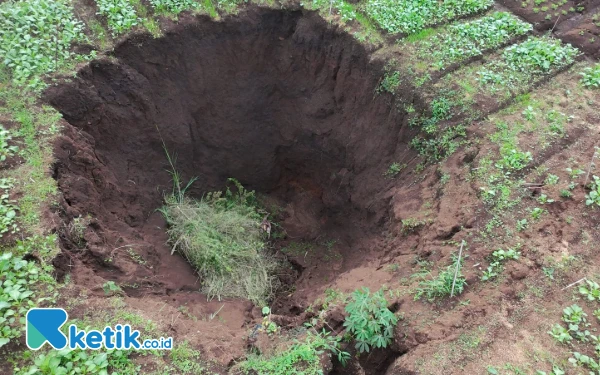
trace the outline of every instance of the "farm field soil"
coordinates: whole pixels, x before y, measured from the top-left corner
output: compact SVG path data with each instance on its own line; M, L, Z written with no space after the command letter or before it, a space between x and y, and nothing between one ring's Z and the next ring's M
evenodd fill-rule
M550 30L561 39L578 47L588 55L599 58L600 42L598 36L600 32L600 0L573 0L569 1L549 0L538 3L538 1L497 0L497 3L507 8L512 12L534 25L535 29L542 32Z

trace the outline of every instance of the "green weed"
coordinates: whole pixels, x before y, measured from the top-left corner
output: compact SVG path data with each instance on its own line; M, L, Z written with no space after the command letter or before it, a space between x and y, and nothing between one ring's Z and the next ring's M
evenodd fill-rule
M589 280L584 280L586 281L586 285L582 286L579 287L579 293L584 296L587 300L592 301L600 301L600 285L597 283L593 281Z
M600 206L600 177L594 175L593 180L590 186L591 191L587 194L586 195L586 205L591 205L595 204L596 206Z
M362 290L357 290L353 293L349 302L344 309L348 315L344 323L344 325L354 337L356 341L356 347L360 353L369 352L371 348L385 348L391 343L393 336L394 328L398 321L398 317L387 308L388 303L381 290L371 294L368 288L362 288Z
M205 369L200 362L201 360L201 353L198 351L193 349L187 341L178 344L170 351L169 356L172 365L178 370L185 374L201 374L205 373Z
M9 157L15 155L18 151L18 147L10 144L12 139L11 133L7 130L0 124L0 162L4 162Z
M506 261L511 260L518 260L521 253L514 249L510 249L506 250L500 249L493 252L490 258L490 264L484 272L481 278L482 281L488 281L493 279L498 276L503 269L503 265Z
M420 281L419 286L416 290L414 299L417 300L424 298L428 301L431 302L439 298L450 296L456 270L458 264L458 273L456 274L455 295L459 295L463 292L466 285L466 279L462 272L462 258L460 266L458 263L458 257L453 256L452 264L441 270L439 272L437 276L429 280Z
M383 175L389 178L395 178L402 170L406 168L406 164L402 164L395 162L389 166L389 167Z
M106 281L102 286L103 292L104 290L105 295L122 294L123 292L121 288L113 281Z
M390 72L385 73L382 80L377 88L377 93L381 94L382 93L386 92L394 94L400 85L401 82L400 73L401 72L396 71Z
M251 355L244 361L235 366L246 374L272 375L289 374L319 375L323 373L321 362L321 355L325 353L330 356L335 355L340 362L345 363L350 355L340 349L340 338L332 336L324 331L320 332L313 332L308 330L303 340L295 339L293 344L289 348L284 351L271 356L257 355Z
M416 232L418 229L422 227L428 223L428 221L424 220L420 220L413 218L406 218L408 219L403 219L401 220L402 228L402 234L407 235L407 234Z
M127 0L95 0L98 7L98 14L102 15L106 17L108 26L112 30L113 36L118 35L130 30L135 26L139 24L141 20L138 16L132 3Z
M588 67L584 69L585 70L579 74L582 75L581 82L584 87L597 89L600 88L600 64L597 64L592 67Z

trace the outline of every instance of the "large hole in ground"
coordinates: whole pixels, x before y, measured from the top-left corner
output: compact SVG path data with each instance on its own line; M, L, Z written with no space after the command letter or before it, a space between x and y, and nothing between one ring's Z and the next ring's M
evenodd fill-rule
M65 227L61 242L67 251L80 254L81 261L101 277L136 286L126 290L132 295L144 292L160 294L181 290L199 290L194 272L182 259L171 256L164 231L165 222L155 210L163 204L164 192L172 188L163 144L177 155L177 168L185 178L199 177L189 192L195 196L224 187L229 176L263 195L266 201L282 208L281 224L289 236L276 246L283 247L292 242L309 242L313 247L288 255L299 272L294 291L278 298L273 307L281 314L294 314L304 309L334 276L378 256L375 243L388 216L390 180L382 175L393 159L407 150L404 114L391 106L388 98L374 94L382 68L354 38L330 26L315 13L296 11L278 11L252 8L238 16L219 22L203 17L186 19L158 39L145 35L134 36L119 45L111 56L94 61L80 71L77 78L48 89L45 97L71 123L57 143L55 175L64 198L62 204ZM69 233L74 221L89 219L89 224L79 244ZM125 252L133 246L146 263L137 262ZM409 92L403 100L412 100Z

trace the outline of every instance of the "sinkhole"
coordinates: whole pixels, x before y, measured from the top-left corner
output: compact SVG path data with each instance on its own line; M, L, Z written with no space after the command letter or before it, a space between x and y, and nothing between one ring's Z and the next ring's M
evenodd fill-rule
M284 254L292 268L280 277L288 288L272 302L274 313L297 317L336 276L378 256L373 240L379 238L389 218L392 183L382 175L393 160L410 152L406 143L414 135L406 125L406 115L397 103L417 102L409 88L393 97L375 93L385 66L349 34L323 20L317 13L301 10L277 10L248 7L243 13L216 21L204 16L185 16L159 38L137 33L120 42L115 49L81 68L76 77L65 78L45 91L45 100L61 112L67 123L55 146L54 176L61 192L59 215L64 222L59 232L64 254L54 261L56 268L75 273L75 282L89 283L93 276L118 282L128 295L171 295L180 291L198 291L201 282L184 259L170 252L162 216L157 212L172 184L164 148L177 155L176 166L184 181L198 177L187 193L195 197L225 188L229 177L237 179L248 189L255 190L269 207L278 207L278 221L288 236L271 241L275 252L292 249ZM368 366L370 373L380 373L400 354L386 351ZM85 229L77 241L71 234L84 221ZM74 271L69 268L74 255L83 266Z
M410 89L393 99L375 92L385 65L347 33L327 23L317 13L300 10L276 10L251 7L239 15L216 21L204 16L185 17L158 39L146 34L135 34L118 44L114 50L81 68L78 74L47 89L44 99L61 112L68 124L56 143L54 175L62 193L60 212L65 229L61 234L61 244L68 253L78 253L84 264L97 275L136 287L125 290L132 296L144 292L168 294L180 290L199 290L195 272L180 258L171 255L164 230L165 222L157 211L172 183L164 148L177 155L176 167L185 180L198 177L188 192L198 198L209 191L222 190L231 176L281 210L279 224L287 231L287 239L276 240L275 248L283 248L293 240L314 243L313 258L303 251L287 255L294 269L286 283L294 285L295 295L277 297L273 307L282 314L296 314L307 306L323 285L344 270L356 267L373 256L368 240L379 236L389 216L390 181L382 175L397 154L408 152L406 116L392 101L412 102ZM68 235L74 221L90 219L80 244ZM134 245L145 263L141 264L123 251Z

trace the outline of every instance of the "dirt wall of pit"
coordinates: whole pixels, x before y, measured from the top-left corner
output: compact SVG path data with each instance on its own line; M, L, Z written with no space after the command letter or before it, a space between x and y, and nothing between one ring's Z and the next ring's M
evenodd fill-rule
M405 114L390 105L390 97L375 92L383 68L381 62L370 60L370 54L351 36L326 23L318 14L299 10L275 10L251 8L237 16L232 16L218 22L203 16L187 18L156 39L148 35L136 35L119 44L111 55L91 62L75 78L46 90L45 99L61 112L70 125L56 144L55 176L63 196L62 215L67 225L73 218L90 216L93 220L85 234L85 245L98 272L108 266L105 261L113 249L128 242L147 243L149 248L143 255L158 263L162 260L156 253L168 252L167 246L155 243L166 240L159 236L149 236L145 228L149 218L161 204L165 191L171 190L171 178L163 144L177 159L176 167L185 180L198 177L190 192L198 196L207 191L222 189L228 177L234 177L250 189L291 201L300 194L312 195L317 211L337 212L343 219L351 216L367 225L381 224L387 218L389 197L385 196L391 182L383 177L383 173L399 152L404 152L412 135L406 124ZM140 279L139 267L132 263L126 267L115 261L107 267L120 270L108 274L111 279ZM79 247L66 233L61 239L65 248L74 252ZM395 101L411 103L416 100L409 87Z

